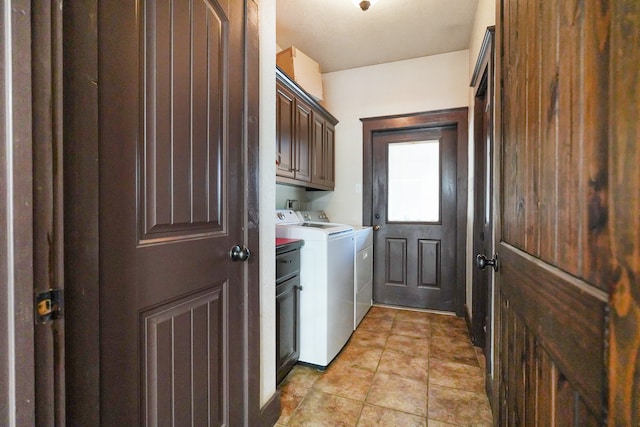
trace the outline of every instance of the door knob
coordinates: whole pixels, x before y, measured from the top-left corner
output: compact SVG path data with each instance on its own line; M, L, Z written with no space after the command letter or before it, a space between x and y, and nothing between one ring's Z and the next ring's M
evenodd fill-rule
M484 270L487 266L491 266L496 273L498 270L498 257L496 253L493 258L489 259L488 259L482 254L477 254L476 259L476 264L479 269Z
M243 245L236 245L231 248L230 253L230 259L235 262L238 261L247 261L250 257L251 253L249 249Z
M379 231L381 227L380 225L375 225L373 228L374 231Z

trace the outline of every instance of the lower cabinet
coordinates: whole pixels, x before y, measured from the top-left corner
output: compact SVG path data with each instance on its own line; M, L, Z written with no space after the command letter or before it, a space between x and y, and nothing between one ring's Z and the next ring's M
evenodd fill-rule
M300 348L299 344L300 298L300 292L302 288L300 284L300 248L303 241L297 241L281 246L277 246L276 253L276 380L278 384L282 381L297 362L299 357Z
M276 287L276 331L277 353L277 370L276 377L277 383L280 383L297 362L299 357L299 313L300 303L299 299L300 287L300 282L299 275L284 282Z

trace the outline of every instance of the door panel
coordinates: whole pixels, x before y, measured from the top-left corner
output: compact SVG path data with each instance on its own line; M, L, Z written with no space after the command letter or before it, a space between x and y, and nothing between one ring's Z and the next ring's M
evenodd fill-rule
M601 425L606 417L605 325L610 278L610 229L607 223L607 201L609 169L607 132L609 125L606 120L609 50L608 46L609 6L607 2L551 1L500 1L498 6L497 81L502 83L496 105L496 140L500 170L495 176L499 190L499 213L496 231L499 266L494 304L500 323L495 370L499 384L496 399L496 425L529 425L530 419L544 425Z
M139 213L143 233L140 237L141 241L152 241L157 238L178 237L182 239L205 232L223 231L222 217L224 176L221 168L226 144L223 123L226 104L221 89L224 85L225 71L229 65L223 50L228 38L227 20L202 0L169 2L147 2L145 8L146 35L145 40L147 46L144 67L146 71L145 134L141 141L142 164L139 185L142 190Z
M204 0L147 1L143 2L101 2L100 73L100 246L101 417L103 425L156 425L172 420L178 425L195 418L209 425L238 424L242 421L244 401L243 350L244 313L242 266L229 260L229 248L242 241L240 216L243 211L240 143L243 137L243 79L233 77L243 75L243 2Z
M145 362L143 396L144 406L143 410L145 425L157 425L173 419L176 425L199 425L209 425L211 420L224 420L224 364L217 356L224 345L223 336L225 312L224 307L226 283L214 286L206 293L171 303L141 314L141 335L145 345Z
M296 155L295 179L303 181L311 181L311 155L313 132L312 112L309 106L297 100L295 105L295 120L296 144L295 157Z
M277 122L276 147L277 162L276 166L278 176L294 178L295 176L294 165L295 161L294 156L294 104L295 104L294 97L291 93L280 85L276 85L276 118Z
M374 301L381 303L444 310L455 310L456 218L456 148L457 136L455 128L437 128L428 130L391 132L374 135L373 144L374 172L373 207L375 225L381 225L375 236L375 245L383 250L375 250ZM432 162L434 166L424 166Z

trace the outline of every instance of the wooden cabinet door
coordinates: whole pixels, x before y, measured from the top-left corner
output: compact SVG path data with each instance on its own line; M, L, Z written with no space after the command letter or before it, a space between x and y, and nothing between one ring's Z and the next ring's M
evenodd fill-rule
M280 85L277 85L276 98L276 160L277 164L276 169L276 175L284 177L295 178L295 155L293 137L294 139L294 113L295 103L293 94Z
M300 277L296 276L276 286L276 333L277 353L276 357L277 363L276 382L280 383L295 364L299 357L299 318L300 302L299 298L300 288Z
M324 184L332 190L335 185L335 130L334 126L327 122L325 125L325 129L323 143L324 159L323 157L324 165Z
M295 179L306 182L311 181L311 157L313 129L312 123L312 111L310 106L296 99L295 104L294 145L295 160L294 169L294 175Z
M313 127L313 153L312 182L324 189L333 190L335 185L334 172L334 156L335 134L334 126L328 122L321 116L314 114Z
M313 133L312 166L312 182L315 184L323 184L325 178L324 164L325 166L324 155L324 136L326 123L323 118L315 114L313 115Z

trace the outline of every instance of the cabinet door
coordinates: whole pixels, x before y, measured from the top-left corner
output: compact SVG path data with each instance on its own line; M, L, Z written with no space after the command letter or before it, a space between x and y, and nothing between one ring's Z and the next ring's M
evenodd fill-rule
M299 357L299 311L300 303L299 296L300 288L299 284L300 278L296 276L278 285L276 291L276 334L277 352L276 356L277 364L277 383L280 383L291 369L296 363Z
M312 183L323 185L325 181L325 146L324 142L325 126L325 120L314 114L313 127L313 140L312 163Z
M324 154L325 152L324 161L324 184L332 189L333 191L335 184L335 131L334 126L327 122L325 126L324 147Z
M294 133L294 111L295 105L293 95L281 86L277 84L276 99L276 113L277 117L276 134L276 163L277 161L276 173L278 176L294 178L295 174L295 168L294 164L295 158L295 150L293 141Z
M295 147L295 179L308 182L311 181L311 171L312 127L312 112L311 107L299 100L296 100L295 107L294 143Z

